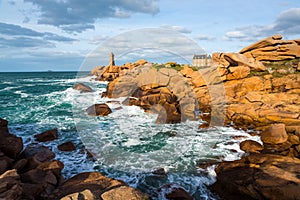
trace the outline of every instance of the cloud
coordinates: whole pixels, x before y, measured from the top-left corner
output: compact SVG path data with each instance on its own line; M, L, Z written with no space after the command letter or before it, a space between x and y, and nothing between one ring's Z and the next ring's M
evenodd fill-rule
M247 41L255 41L259 38L262 38L267 37L271 35L277 34L281 34L285 36L289 36L298 35L300 34L300 8L292 8L287 10L280 13L274 22L274 23L267 25L255 25L243 27L238 27L231 31L228 31L223 37L224 40L230 41L234 40Z
M195 37L195 39L203 41L214 41L216 38L212 36L204 35L199 35Z
M0 48L20 47L49 47L55 47L55 45L42 39L37 39L26 37L17 37L10 39L0 38Z
M71 25L61 25L60 28L61 28L65 31L71 33L75 32L80 33L86 30L91 29L95 29L94 25L90 24L73 24Z
M109 36L105 35L99 35L95 37L89 41L90 44L94 44L95 45L96 44L97 45L106 40L110 38Z
M41 10L38 22L40 24L44 24L51 25L62 28L67 31L81 32L87 29L94 28L93 24L97 19L113 17L111 18L119 18L130 17L133 13L157 14L159 11L158 4L158 0L125 0L113 1L101 0L93 1L71 0L26 0L24 1L37 6Z
M275 22L274 26L271 28L275 31L277 31L283 34L291 35L298 34L300 33L300 8L292 8L290 9L285 11L280 14Z
M55 41L60 42L70 42L77 41L77 40L72 38L66 37L51 33L45 32L43 38L47 40Z
M34 36L43 36L43 34L39 32L35 31L31 29L25 28L18 25L3 23L0 22L0 34L11 35L16 35L21 36L19 35Z
M0 22L0 35L4 36L0 39L0 45L3 47L35 47L41 45L39 46L48 47L52 47L55 46L48 41L62 42L71 42L76 41L75 39L63 36L48 32L40 32L27 28L18 25L3 23Z
M173 26L166 24L164 24L160 26L161 28L168 29L182 33L188 34L192 32L192 31L184 27L180 26Z

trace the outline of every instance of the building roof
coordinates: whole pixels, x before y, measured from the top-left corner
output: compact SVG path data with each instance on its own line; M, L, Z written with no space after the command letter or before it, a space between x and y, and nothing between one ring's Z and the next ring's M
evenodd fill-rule
M211 55L204 54L200 54L196 55L196 53L193 57L193 59L207 59L205 58L211 59Z

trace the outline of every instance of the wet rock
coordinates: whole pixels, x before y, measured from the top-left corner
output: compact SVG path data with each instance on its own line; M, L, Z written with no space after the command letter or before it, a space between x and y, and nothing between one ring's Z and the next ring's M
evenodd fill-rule
M28 199L40 199L47 198L59 184L63 181L63 177L61 175L61 170L62 170L64 166L62 162L55 160L53 161L41 163L35 168L25 172L20 175L21 177L23 189L27 189L23 191L23 198Z
M209 128L209 124L207 123L203 123L199 125L199 129L205 129Z
M22 195L22 199L28 199L32 200L36 199L40 199L40 195L43 191L44 190L44 186L42 184L32 183L22 183L21 186L22 184L23 191Z
M167 174L164 168L159 168L157 169L152 172L154 175L163 176L167 176Z
M274 125L270 125L266 130L261 133L261 141L262 139L263 143L272 144L278 144L286 142L288 140L288 136L285 129L285 125L283 124L272 124Z
M34 144L29 144L22 153L22 155L26 160L27 158L27 163L24 170L26 171L32 169L36 168L38 165L44 162L50 161L55 157L55 153L54 153L47 147L42 145Z
M101 103L103 104L95 104L89 107L86 111L88 115L95 116L106 116L113 112L111 110L107 104Z
M93 92L93 89L90 87L82 83L76 83L73 87L73 89L78 90L82 93L91 92Z
M7 134L8 132L8 126L7 128L8 124L8 121L4 119L0 118L0 134Z
M246 152L251 153L258 153L263 150L263 146L259 143L255 141L251 140L246 140L240 143L240 149Z
M162 192L162 190L165 194L165 198L169 200L194 200L194 198L187 192L181 187L174 185L170 184L166 184L168 185L165 185L158 190L158 192Z
M58 130L56 129L50 129L52 130L48 130L39 134L37 134L34 136L37 141L42 142L52 141L58 138Z
M17 158L23 149L23 143L22 138L16 136L12 134L7 134L9 133L2 135L0 135L0 150L6 155L12 158Z
M0 199L7 200L19 200L21 199L22 191L24 190L22 190L20 178L16 171L17 170L9 170L7 171L1 175L0 176Z
M28 161L26 160L28 159L19 159L21 160L17 160L13 165L12 168L17 170L19 172L26 166Z
M61 161L55 160L47 162L45 162L40 164L37 168L38 169L39 169L43 171L51 171L58 179L59 180L60 180L61 172L64 167L64 165Z
M1 156L0 157L0 174L4 173L9 167L10 169L11 164L12 166L13 159L10 158L4 155L3 155Z
M36 198L34 199L40 199L41 197L45 197L51 194L55 188L55 187L58 183L58 180L56 176L50 171L45 171L41 169L33 169L29 171L28 171L25 173L20 175L22 183L28 184L32 184L30 186L36 190L40 191L40 193L27 193L27 196L30 196L30 194Z
M64 143L63 143L59 145L58 144L58 149L61 151L72 151L76 150L76 147L73 142L69 141Z
M8 121L4 119L0 118L0 127L7 127L8 125Z

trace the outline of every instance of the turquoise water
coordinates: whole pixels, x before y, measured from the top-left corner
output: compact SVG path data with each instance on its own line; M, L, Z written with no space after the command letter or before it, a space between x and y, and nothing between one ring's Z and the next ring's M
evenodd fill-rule
M99 171L111 177L123 180L132 186L136 187L149 194L155 199L162 199L163 191L158 192L159 188L167 184L177 185L184 188L197 199L216 199L207 187L215 181L215 175L212 167L205 169L198 168L197 164L209 161L232 160L239 158L243 153L239 148L239 142L247 138L258 139L254 137L250 137L247 133L224 127L217 127L205 130L201 130L197 128L201 122L189 122L171 125L155 125L156 115L145 113L136 106L125 106L117 102L125 99L115 99L113 103L107 103L114 112L107 117L91 117L86 115L85 109L95 103L106 103L112 99L101 98L101 94L105 89L107 83L94 81L83 74L79 75L75 72L36 72L34 73L0 73L0 117L7 119L9 123L10 131L22 137L25 144L35 142L33 135L51 128L59 128L59 139L51 142L43 143L48 146L56 153L56 158L65 163L64 176L69 177L83 171ZM61 152L57 151L57 145L66 141L72 141L77 145L77 150L73 152ZM78 82L82 82L92 87L95 91L91 93L81 93L72 89L73 85ZM157 168L163 168L168 172L168 177L158 177L150 173ZM94 155L97 160L88 159L84 149L89 149ZM240 140L233 140L232 136L245 136Z

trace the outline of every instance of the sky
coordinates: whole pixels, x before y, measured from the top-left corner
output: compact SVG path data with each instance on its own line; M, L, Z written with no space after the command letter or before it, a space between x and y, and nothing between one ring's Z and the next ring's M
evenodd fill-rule
M237 52L244 47L261 39L276 34L280 34L286 39L300 39L300 0L253 0L249 1L237 0L224 1L218 0L93 0L86 1L82 0L0 0L0 72L11 71L45 71L49 70L64 71L90 70L97 65L107 65L109 52L114 51L117 64L121 64L140 59L146 59L152 62L176 61L183 63L191 62L193 54L201 53L226 52Z

